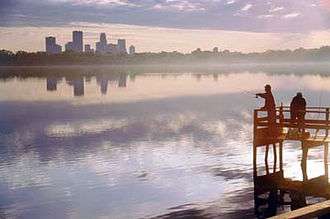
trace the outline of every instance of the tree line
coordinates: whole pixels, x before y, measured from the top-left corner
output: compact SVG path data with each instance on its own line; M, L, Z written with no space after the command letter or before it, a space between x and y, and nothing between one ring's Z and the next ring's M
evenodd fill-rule
M176 51L172 52L163 52L155 53L149 52L145 53L127 54L121 54L115 55L111 54L83 53L65 52L58 54L48 54L44 52L31 52L19 51L15 53L7 50L0 50L0 65L61 65L84 64L111 64L115 65L126 64L197 64L201 63L205 64L210 63L214 64L229 63L265 63L288 62L326 62L330 61L330 46L325 46L315 49L307 49L301 48L293 50L268 50L264 52L255 52L251 53L233 52L228 50L220 51L203 51L198 49L190 53L181 53Z

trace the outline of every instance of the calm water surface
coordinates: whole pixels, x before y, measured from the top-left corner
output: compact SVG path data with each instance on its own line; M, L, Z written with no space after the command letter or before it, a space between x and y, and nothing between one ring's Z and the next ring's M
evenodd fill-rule
M310 106L330 105L330 77L313 74L268 74L261 72L236 72L227 74L193 74L189 73L171 74L148 73L144 74L106 74L75 76L62 75L43 77L17 75L0 79L0 216L12 218L131 218L152 217L189 209L201 211L210 216L233 217L243 214L253 218L252 146L252 110L263 104L262 100L254 98L253 92L262 91L264 84L268 83L272 84L277 103L288 104L298 90L304 93ZM286 145L284 161L288 177L301 178L299 160L301 155L294 144ZM316 149L311 152L309 175L322 175L322 153Z

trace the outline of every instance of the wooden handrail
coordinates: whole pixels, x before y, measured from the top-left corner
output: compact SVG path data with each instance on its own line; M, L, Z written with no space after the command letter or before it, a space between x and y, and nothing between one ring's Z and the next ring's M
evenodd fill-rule
M302 219L313 218L317 217L324 216L330 213L330 200L326 201L315 204L302 208L273 217L270 219Z
M330 112L329 107L307 107L305 113L306 111L306 119L304 119L303 124L299 124L301 128L322 130L326 130L326 136L328 136L328 130L330 130ZM295 121L291 120L291 118L289 114L290 110L288 110L289 106L283 106L279 107L276 107L276 125L280 128L296 128L297 126L297 121ZM267 111L263 109L255 109L254 112L254 126L255 124L257 130L259 125L261 127L265 127L269 125L268 123L268 119L269 119L265 114ZM308 118L308 114L309 115L313 113L317 113L324 114L325 116L318 119L312 118ZM262 115L258 113L261 112L266 112L262 114ZM315 109L319 109L320 110L315 110Z

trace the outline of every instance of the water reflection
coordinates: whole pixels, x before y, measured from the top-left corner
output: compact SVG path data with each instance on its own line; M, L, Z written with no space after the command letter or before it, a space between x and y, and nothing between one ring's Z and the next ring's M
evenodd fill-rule
M56 91L57 89L57 84L60 79L58 78L51 77L47 77L47 91Z
M320 90L313 83L328 83L330 78L317 75L296 76L292 75L271 75L263 73L207 74L138 74L127 72L112 74L105 72L87 75L85 69L81 75L73 71L72 75L62 74L57 70L53 77L21 77L11 78L0 82L0 146L0 189L0 210L6 217L39 218L95 218L110 217L123 218L191 216L216 217L238 217L244 214L248 218L254 218L254 191L252 173L252 122L251 113L257 104L254 99L243 92L270 81L276 88L274 94L283 102L288 101L299 85L305 88L304 92L311 100L318 96ZM295 164L300 155L296 153L294 144L287 146L284 165L288 170L286 177L301 177ZM311 158L313 164L310 171L315 173L322 158L317 150ZM324 89L324 104L330 102L330 93ZM299 82L291 87L287 87L288 81L298 78ZM75 95L84 95L80 98L74 98Z
M100 88L100 92L103 94L107 94L108 86L109 78L106 76L102 75L98 77L97 78L97 83L99 84Z
M121 74L111 75L104 74L95 76L97 84L100 88L99 87L100 92L102 95L106 95L108 91L108 84L116 84L118 88L119 87L126 87L127 85L127 74L123 73ZM82 76L67 76L66 75L65 80L68 85L73 87L73 96L77 97L86 95L85 94L85 83L91 83L93 79L93 77L89 76L84 77ZM51 77L47 77L46 80L47 85L46 87L47 91L57 91L57 85L61 80L61 78Z
M84 96L85 89L84 86L85 86L84 82L84 78L82 77L70 77L66 78L66 83L71 86L73 86L73 92L74 96Z

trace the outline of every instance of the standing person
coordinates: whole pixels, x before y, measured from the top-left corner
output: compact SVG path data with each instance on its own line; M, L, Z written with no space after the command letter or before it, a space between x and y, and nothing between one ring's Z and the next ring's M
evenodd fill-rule
M301 92L298 92L294 98L292 100L290 106L290 113L292 122L296 122L297 120L298 132L302 132L304 131L303 128L304 120L306 112L306 101Z
M276 118L275 101L271 90L271 86L268 84L266 85L265 86L265 93L259 93L255 95L258 97L260 97L265 99L265 105L260 109L268 111L267 112L268 119L269 125L269 131L271 135L275 135L276 129Z

